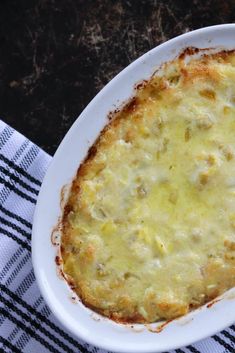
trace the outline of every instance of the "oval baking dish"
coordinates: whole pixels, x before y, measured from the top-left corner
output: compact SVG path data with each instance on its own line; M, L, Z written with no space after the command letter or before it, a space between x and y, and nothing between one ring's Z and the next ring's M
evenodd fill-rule
M135 85L144 80L149 79L162 64L172 60L187 48L193 48L206 49L206 53L212 53L224 50L230 50L235 48L234 36L235 32L235 24L209 27L188 33L171 40L151 50L126 68L109 83L90 103L73 125L58 148L44 180L39 195L34 217L32 247L35 274L42 294L53 312L57 317L72 333L90 343L112 351L123 352L161 352L189 344L206 337L224 328L234 321L235 297L234 288L227 292L213 305L206 305L170 323L161 331L161 323L144 326L140 324L131 325L123 325L103 317L95 313L80 302L74 303L70 300L71 291L66 281L61 279L56 272L55 260L57 248L51 244L51 234L61 215L61 191L64 186L70 184L79 166L86 156L89 149L93 144L108 121L110 111L114 111L124 102L133 97ZM205 52L199 50L198 55Z

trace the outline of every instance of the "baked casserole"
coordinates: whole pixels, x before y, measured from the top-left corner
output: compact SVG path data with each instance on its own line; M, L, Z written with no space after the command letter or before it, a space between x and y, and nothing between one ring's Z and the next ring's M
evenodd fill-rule
M71 188L69 197L63 213L61 247L63 273L71 286L86 306L116 321L146 323L175 318L213 299L235 285L235 75L235 53L230 51L188 59L183 55L165 66L148 81L138 86L134 98L120 110L102 132L78 171Z

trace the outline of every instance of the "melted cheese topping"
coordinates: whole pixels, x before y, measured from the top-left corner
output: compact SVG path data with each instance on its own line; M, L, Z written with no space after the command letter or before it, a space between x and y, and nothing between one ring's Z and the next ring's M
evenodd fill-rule
M235 76L235 57L233 53L222 54L194 59L187 63L182 58L166 65L162 77L156 76L137 91L136 96L103 131L91 154L80 168L72 186L69 200L64 212L62 244L61 249L64 272L85 304L97 311L116 320L131 322L152 322L160 319L177 317L221 294L235 284Z

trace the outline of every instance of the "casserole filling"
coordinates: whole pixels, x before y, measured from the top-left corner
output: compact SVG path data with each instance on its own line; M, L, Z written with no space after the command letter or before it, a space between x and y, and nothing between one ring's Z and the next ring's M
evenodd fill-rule
M115 320L126 322L150 322L178 317L220 295L235 284L235 59L234 52L223 52L187 61L182 57L164 66L161 75L156 75L138 89L135 96L114 118L103 131L84 162L80 167L72 185L68 201L64 210L62 226L61 253L64 273L72 287L86 305L98 312Z

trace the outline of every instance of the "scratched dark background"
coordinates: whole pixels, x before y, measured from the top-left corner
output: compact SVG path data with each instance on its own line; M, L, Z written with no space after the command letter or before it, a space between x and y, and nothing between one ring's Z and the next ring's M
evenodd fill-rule
M88 103L103 86L121 70L139 56L160 43L182 33L205 26L223 23L231 23L235 21L235 1L209 0L156 0L124 1L98 0L94 1L86 0L14 0L0 0L0 117L17 129L49 153L53 154L64 135L73 122Z

